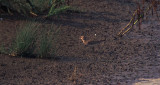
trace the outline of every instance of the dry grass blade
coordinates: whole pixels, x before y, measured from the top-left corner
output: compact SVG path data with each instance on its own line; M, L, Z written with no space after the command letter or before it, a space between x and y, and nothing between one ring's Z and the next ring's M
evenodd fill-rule
M137 3L138 5L137 9L135 10L129 23L123 28L122 29L118 34L118 36L122 36L126 33L132 28L133 28L134 25L138 22L139 22L139 28L141 28L142 18L143 20L144 16L148 16L148 12L152 9L152 15L154 11L155 12L158 19L159 21L158 13L157 12L157 8L160 3L160 1L152 0L142 0L142 2L141 3ZM144 4L146 3L150 3L146 6L148 6L145 10ZM137 20L136 18L137 16Z

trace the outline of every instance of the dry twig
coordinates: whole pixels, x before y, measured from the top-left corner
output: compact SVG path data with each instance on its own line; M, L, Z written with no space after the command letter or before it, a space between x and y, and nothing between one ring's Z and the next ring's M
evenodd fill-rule
M140 3L136 3L138 4L138 8L135 10L129 23L123 28L122 29L118 34L120 36L122 36L126 33L132 28L133 28L134 25L138 22L139 22L139 29L140 27L142 22L142 18L143 20L144 16L147 16L149 11L152 10L152 16L153 14L153 10L155 12L158 19L160 19L158 17L157 8L160 3L160 1L152 0L142 0L142 2ZM144 7L145 9L144 5L145 3L149 3L147 8L145 10ZM137 16L137 20L136 18Z

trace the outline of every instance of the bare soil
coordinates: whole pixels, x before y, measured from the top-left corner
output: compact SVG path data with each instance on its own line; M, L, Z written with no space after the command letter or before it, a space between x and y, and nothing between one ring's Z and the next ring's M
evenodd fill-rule
M42 27L46 27L52 23L54 23L55 28L61 25L61 29L58 36L57 47L59 48L56 53L56 57L59 57L56 60L52 59L22 58L16 57L7 56L9 55L0 54L0 85L133 85L141 79L156 79L160 78L160 24L155 15L149 17L149 19L144 21L140 29L136 26L126 34L122 37L118 37L117 34L129 21L133 12L136 8L136 4L134 0L74 0L72 4L73 7L76 6L84 12L78 13L65 13L58 16L54 16L42 21L40 18L36 22L43 24ZM5 43L6 48L14 40L18 26L25 22L27 18L17 15L10 16L6 15L1 15L2 20L0 22L0 44ZM79 36L83 36L90 41L87 45L84 45Z

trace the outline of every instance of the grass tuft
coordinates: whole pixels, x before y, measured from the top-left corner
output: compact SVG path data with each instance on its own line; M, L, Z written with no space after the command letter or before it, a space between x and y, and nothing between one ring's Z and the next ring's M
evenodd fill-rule
M56 47L57 33L59 32L60 28L60 26L56 31L54 28L52 23L51 27L47 28L40 29L39 26L40 28L39 24L38 24L33 21L34 22L27 22L27 24L20 26L19 31L18 31L14 41L11 45L11 48L10 46L7 52L5 48L4 49L4 45L1 45L0 48L0 54L7 54L11 56L17 56L33 58L37 57L42 58L55 58L52 56L54 56L57 49Z
M50 35L46 33L47 34L42 34L40 41L39 54L39 55L41 58L44 57L51 56L50 53L50 52L52 48L52 36L48 36Z
M57 36L56 36L59 31L59 29L57 30L53 30L52 31L53 27L53 24L51 27L52 29L49 29L49 31L45 32L45 29L43 32L41 37L40 38L39 51L38 50L39 57L43 58L55 56L54 55L57 49L56 48L55 42L56 43L55 41L57 40Z
M30 23L32 22L27 23L25 26L21 26L19 33L18 31L17 34L14 44L13 42L13 48L11 52L12 57L13 56L17 56L17 55L21 56L28 55L32 54L35 48L35 43L37 35L36 32L38 27L36 23Z

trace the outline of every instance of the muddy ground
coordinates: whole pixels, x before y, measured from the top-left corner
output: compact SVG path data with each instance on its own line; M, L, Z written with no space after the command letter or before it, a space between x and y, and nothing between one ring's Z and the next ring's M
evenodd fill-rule
M118 37L117 34L129 21L133 12L136 8L136 3L132 0L74 0L71 5L79 8L83 12L79 13L66 13L59 16L55 16L45 20L47 26L54 22L55 28L61 25L61 29L58 36L57 47L59 47L55 56L59 58L55 60L51 59L20 58L18 57L12 57L7 55L1 54L0 57L0 85L132 85L141 80L138 79L156 79L160 78L160 24L155 16L149 16L149 19L143 22L140 29L136 26L122 37ZM4 19L0 21L0 44L5 43L5 46L9 46L13 40L16 34L17 26L18 26L26 21L24 17L12 16L0 15ZM86 45L83 44L79 36L84 36L86 39L91 41ZM44 24L40 20L35 22Z

